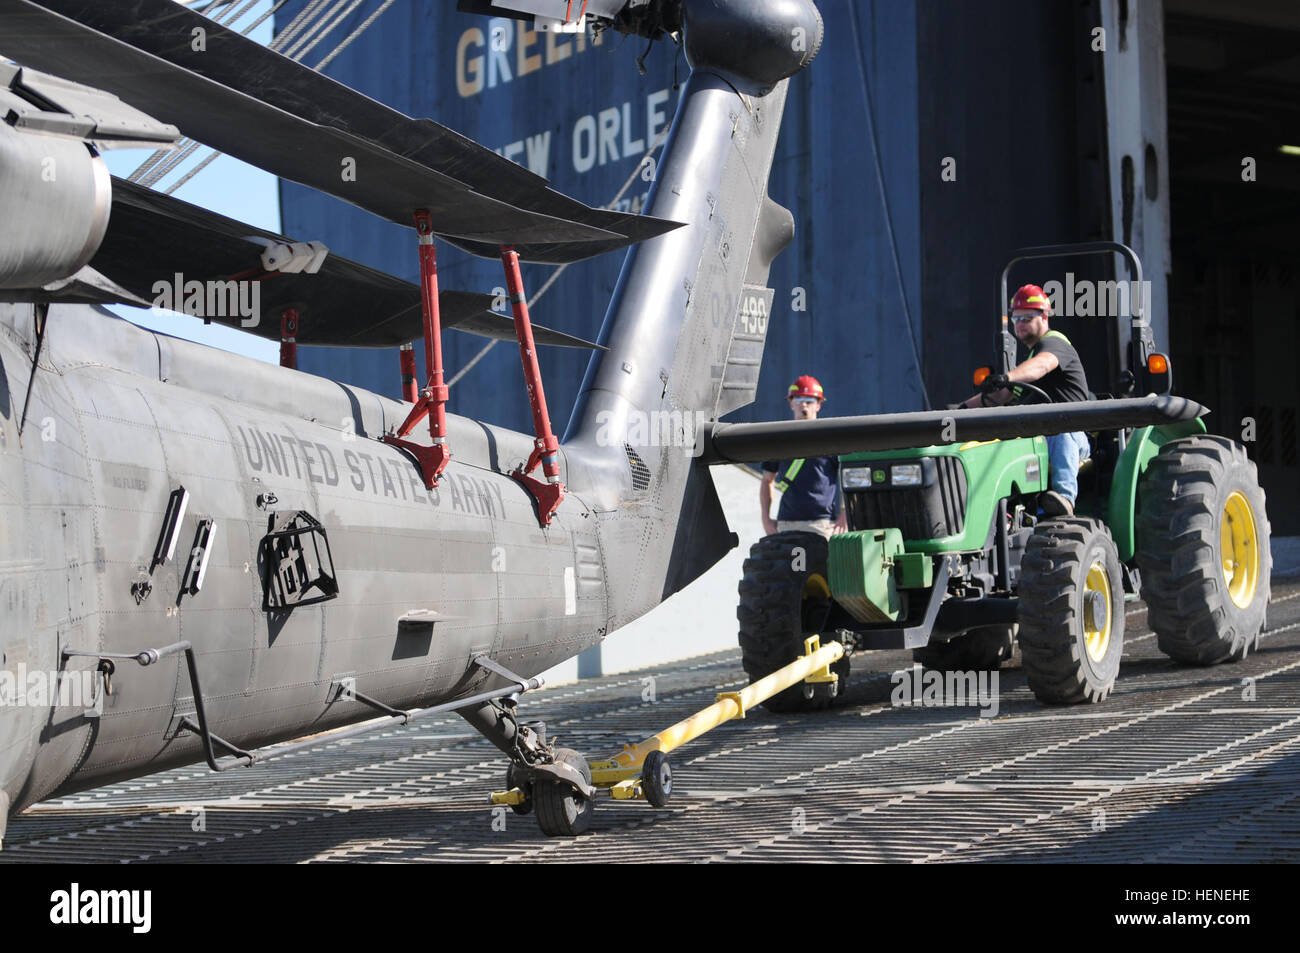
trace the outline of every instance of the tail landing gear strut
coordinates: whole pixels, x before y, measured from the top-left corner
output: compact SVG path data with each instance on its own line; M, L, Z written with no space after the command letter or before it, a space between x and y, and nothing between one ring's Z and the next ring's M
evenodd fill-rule
M576 836L589 830L596 792L587 762L573 749L555 747L547 738L545 726L542 722L520 723L516 716L515 698L511 696L497 701L458 711L470 724L510 757L511 761L506 774L507 791L492 797L492 804L509 806L517 814L527 814L535 809L541 829L550 836Z

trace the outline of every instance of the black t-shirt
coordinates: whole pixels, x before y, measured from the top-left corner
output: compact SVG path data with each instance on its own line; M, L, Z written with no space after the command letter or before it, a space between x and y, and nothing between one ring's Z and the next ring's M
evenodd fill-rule
M807 521L836 518L838 514L837 503L839 457L825 457L807 458L802 461L767 461L762 464L763 471L776 474L776 483L778 490L782 481L789 480L789 485L784 489L777 515L778 521ZM788 476L796 463L800 463L792 479Z
M1089 390L1084 369L1078 354L1064 334L1050 329L1030 352L1030 358L1045 352L1055 355L1059 366L1043 377L1031 383L1047 393L1054 402L1087 401ZM1032 401L1034 394L1030 391L1023 391L1022 400Z

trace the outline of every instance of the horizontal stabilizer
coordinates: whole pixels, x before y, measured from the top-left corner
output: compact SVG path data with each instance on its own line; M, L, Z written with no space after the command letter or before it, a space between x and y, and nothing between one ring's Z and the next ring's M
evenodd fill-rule
M411 226L414 208L429 208L436 233L475 253L495 258L501 244L514 244L525 261L575 261L651 238L677 227L676 223L594 209L546 187L546 180L434 121L413 119L168 0L0 0L0 42L8 55L95 83L180 126L189 136L287 178L335 196L402 225ZM188 38L201 27L206 38L202 50L195 50Z
M936 411L758 423L715 424L702 429L702 463L755 463L767 460L836 455L867 451L882 451L987 440L1154 425L1194 419L1208 412L1206 407L1183 397L1153 397L945 411Z

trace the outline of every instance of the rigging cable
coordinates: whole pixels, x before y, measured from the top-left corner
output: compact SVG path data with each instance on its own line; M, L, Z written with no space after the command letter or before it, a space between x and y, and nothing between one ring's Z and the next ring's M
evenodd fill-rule
M312 68L316 71L322 71L332 60L349 47L354 40L368 29L370 25L392 5L395 0L384 0L381 6L362 23L333 51Z
M177 157L173 149L158 149L141 163L128 177L129 181L150 185L194 151L191 147L183 156ZM288 0L278 0L270 11L257 19L253 24L241 32L246 35L258 26L263 20L281 7ZM156 176L150 176L151 170L157 171L156 166L171 156L173 160L166 163L167 169ZM235 16L224 21L218 20L224 24L235 22L243 16L244 10ZM178 145L183 146L191 140L183 139ZM204 11L210 8L215 4L209 4ZM245 8L252 6L252 1ZM230 0L232 4L238 0Z
M318 70L349 45L369 27L391 4L393 0L387 0L374 14L365 21L323 60L313 69ZM172 194L200 172L223 153L214 149L211 153L184 176L166 190L167 194ZM313 44L292 57L298 62L315 44ZM271 44L272 49L278 49L278 39ZM333 29L332 24L326 32ZM350 8L344 15L351 12Z
M301 60L324 39L348 16L361 4L364 0L350 0L349 6L340 13L309 43L295 54L293 58L297 60ZM345 0L340 0L341 4Z
M172 171L198 148L198 144L187 138L181 141L179 153L169 149L157 150L130 174L129 181L151 186ZM329 0L310 0L304 8L270 44L270 48L278 49L293 38ZM240 32L246 36L269 17L279 10L289 0L277 0L267 12L260 16L248 27ZM156 168L161 161L164 168Z
M319 71L366 31L375 20L391 6L394 0L386 0L381 6L364 21L318 64L312 69ZM214 150L181 178L164 190L168 194L173 194L221 155L220 150ZM199 147L198 142L184 148L183 153L167 164L167 168L150 177L144 184L151 185L172 171ZM298 22L304 15L300 14L268 47L278 51L294 38L292 34L306 24ZM323 34L317 37L317 42L336 27L363 0L351 0L352 5L331 23ZM320 21L328 18L350 0L339 0L338 4L329 11L320 15ZM289 57L299 62L316 43L314 42ZM313 0L303 14L312 9L321 10L328 0ZM288 0L278 0L274 8L255 23L254 27ZM295 49L308 37L304 36ZM314 26L307 35L314 31Z
M297 60L300 48L319 32L322 27L345 5L351 0L334 0L334 6L317 16L315 20L292 45L285 49L285 55Z

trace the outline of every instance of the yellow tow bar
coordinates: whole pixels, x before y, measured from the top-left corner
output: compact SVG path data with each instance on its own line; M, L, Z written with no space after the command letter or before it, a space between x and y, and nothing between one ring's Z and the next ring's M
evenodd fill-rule
M793 662L739 691L719 693L714 704L635 745L625 745L623 751L608 760L591 763L592 784L597 787L610 788L613 797L620 800L642 798L657 806L664 806L671 792L671 773L664 755L730 720L744 717L747 711L776 694L802 682L815 683L835 683L839 678L829 667L844 656L843 646L835 641L821 647L817 634L805 639L805 655Z
M589 763L593 787L610 789L615 800L645 799L658 808L665 805L671 793L671 772L665 755L733 718L744 718L747 711L776 694L802 682L813 684L838 682L838 677L829 667L844 656L843 646L836 641L821 646L819 636L813 635L805 639L805 655L740 691L719 693L715 703L636 745L625 745L623 751L608 760ZM493 793L490 797L491 804L518 807L528 804L528 797L522 789L515 787L508 791Z

